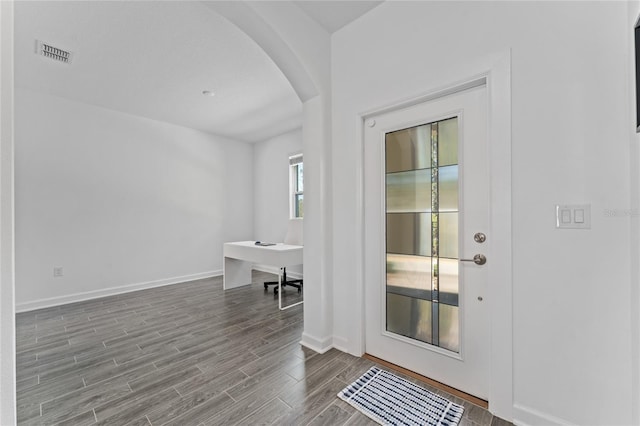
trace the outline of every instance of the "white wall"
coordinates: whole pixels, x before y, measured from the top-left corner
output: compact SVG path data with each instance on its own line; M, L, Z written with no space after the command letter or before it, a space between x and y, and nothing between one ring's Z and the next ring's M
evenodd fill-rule
M253 161L254 179L253 183L254 199L254 238L261 241L282 242L286 233L290 214L289 185L289 157L294 154L302 153L302 130L298 129L256 144L254 146Z
M14 6L12 1L1 1L0 6L0 425L11 425L16 423L15 368L15 313L14 298L15 294L14 283L14 175L13 159L14 153L14 80L13 30Z
M353 166L361 154L357 148L357 114L470 77L465 69L488 55L512 49L512 195L513 205L514 419L520 423L630 424L632 420L631 382L630 243L628 217L606 217L605 210L627 208L630 194L628 72L629 36L627 3L619 2L387 2L332 36L334 242L334 338L347 344L357 341L362 319L355 316L349 305L363 296L356 291L357 268L353 254L362 250L356 237L358 174ZM591 203L593 227L588 231L555 230L554 205L562 203Z
M629 44L628 55L629 60L627 66L629 77L629 86L630 154L629 158L631 176L630 211L631 228L630 237L631 247L631 295L630 299L631 315L632 347L632 359L635 360L632 367L633 390L632 394L633 414L633 424L640 424L640 308L640 250L640 136L636 131L636 84L640 84L640 82L636 82L635 69L635 48L634 31L628 31ZM628 9L629 13L627 25L629 29L634 27L640 16L640 2L628 2Z
M289 185L289 156L303 152L302 129L297 129L261 142L254 145L253 167L254 171L253 191L254 195L254 239L259 241L276 242L282 242L287 232L290 214ZM286 269L296 278L302 276L302 266L295 266ZM278 268L263 265L259 265L255 268L271 272L277 272Z
M222 242L253 238L253 146L193 130L22 89L16 89L16 303L19 310L101 295L116 291L185 280L222 273ZM53 278L53 267L64 267L64 277Z

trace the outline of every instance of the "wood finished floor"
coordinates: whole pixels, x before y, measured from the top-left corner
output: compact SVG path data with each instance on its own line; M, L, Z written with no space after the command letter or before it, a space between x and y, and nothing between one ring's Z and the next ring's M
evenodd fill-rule
M371 361L334 350L320 355L299 345L303 325L302 305L280 312L272 290L265 294L261 283L275 276L254 270L253 285L223 292L221 277L168 286L18 314L16 319L17 333L17 396L18 425L234 425L367 425L376 423L336 397L337 393L373 365ZM462 425L508 425L485 410L431 387L436 392L466 406ZM294 288L285 291L287 304L299 298Z

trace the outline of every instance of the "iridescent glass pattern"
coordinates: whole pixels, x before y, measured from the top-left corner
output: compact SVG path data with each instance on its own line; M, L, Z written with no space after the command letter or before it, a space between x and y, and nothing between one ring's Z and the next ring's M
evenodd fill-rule
M387 257L386 290L387 294L386 313L387 331L441 347L459 353L459 325L458 222L459 218L458 163L458 117L448 119L387 133L385 138L386 208L386 249Z

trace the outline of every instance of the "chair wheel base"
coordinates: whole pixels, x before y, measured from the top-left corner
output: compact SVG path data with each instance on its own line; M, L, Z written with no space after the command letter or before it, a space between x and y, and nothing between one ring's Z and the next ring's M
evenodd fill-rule
M300 294L302 290L302 280L290 280L292 281L287 280L286 268L283 273L281 281L280 280L282 289L288 286L291 287L295 287ZM265 291L268 291L268 286L273 284L274 288L274 295L278 295L279 292L278 287L278 281L268 281L263 283Z

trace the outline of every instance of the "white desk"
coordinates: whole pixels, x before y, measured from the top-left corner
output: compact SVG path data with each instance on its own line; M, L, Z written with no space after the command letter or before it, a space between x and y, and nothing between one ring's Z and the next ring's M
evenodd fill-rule
M225 290L251 284L252 281L251 272L252 263L256 263L280 267L286 267L303 264L303 246L283 244L279 244L268 246L259 246L255 245L255 241L242 241L240 242L234 242L224 243L223 248L223 289ZM302 303L302 301L283 308L281 297L281 282L282 276L280 272L278 275L278 281L279 309L284 310Z

